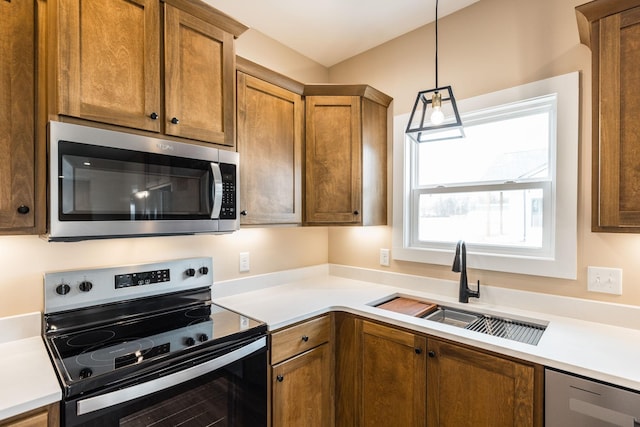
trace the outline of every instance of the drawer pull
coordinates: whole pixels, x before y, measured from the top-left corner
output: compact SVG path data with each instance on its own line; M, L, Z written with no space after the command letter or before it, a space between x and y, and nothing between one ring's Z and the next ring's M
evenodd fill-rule
M304 335L303 335L301 339L302 339L303 342L308 342L309 338L308 336Z

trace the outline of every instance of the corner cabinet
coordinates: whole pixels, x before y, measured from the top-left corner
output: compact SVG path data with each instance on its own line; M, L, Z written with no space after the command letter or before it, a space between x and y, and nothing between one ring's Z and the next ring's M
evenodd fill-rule
M505 358L482 351L430 338L428 342L427 383L427 427L485 426L490 427L543 427L542 397L543 371L541 366L529 364Z
M592 230L610 232L640 232L640 149L637 143L640 133L640 103L637 99L637 94L640 90L640 54L638 50L640 43L640 0L597 0L576 7L577 17L581 42L590 47L592 54L592 191Z
M272 427L330 427L334 426L333 391L334 384L332 338L332 315L326 315L273 333L271 339L271 349L272 378L271 383Z
M37 159L43 163L45 152L39 148L35 133L36 101L36 76L35 72L36 44L36 33L35 28L36 16L35 1L26 0L0 3L0 14L2 22L0 26L0 120L3 124L0 128L0 144L2 151L0 158L0 234L36 234L43 231L44 221L44 182L37 177L44 177L44 163L38 168L36 163Z
M305 217L304 222L308 225L387 225L387 152L388 148L387 109L392 99L386 95L366 85L345 86L337 85L307 85L304 92L306 105Z
M49 114L53 116L60 115L230 146L235 144L234 92L235 78L234 36L241 34L246 28L203 3L193 0L112 0L97 2L90 0L53 0L49 6L48 35L50 98Z
M241 225L276 225L281 224L298 225L302 223L302 158L304 122L304 104L301 96L303 85L241 58L237 58L237 147L242 163L240 171L240 198Z

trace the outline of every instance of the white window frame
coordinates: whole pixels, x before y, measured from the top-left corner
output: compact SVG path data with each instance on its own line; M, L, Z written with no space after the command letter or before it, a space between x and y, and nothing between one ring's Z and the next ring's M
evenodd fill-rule
M467 244L469 266L476 269L572 279L577 278L577 215L579 108L579 72L563 75L459 101L458 106L462 116L480 110L530 99L556 94L557 118L555 153L551 158L549 174L551 178L551 203L544 203L544 209L550 209L550 246L536 251L529 251L519 248L494 250L484 247ZM393 259L431 264L450 265L453 259L454 244L437 244L425 246L412 237L412 216L410 212L412 204L411 178L412 143L404 134L410 114L405 114L394 117L393 214L392 253Z

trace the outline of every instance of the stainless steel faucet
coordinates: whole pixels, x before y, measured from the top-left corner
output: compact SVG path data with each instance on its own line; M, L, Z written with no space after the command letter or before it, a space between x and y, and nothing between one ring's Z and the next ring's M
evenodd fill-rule
M459 302L464 303L468 303L469 297L480 298L480 280L477 281L477 290L475 291L471 290L468 286L466 267L466 246L464 241L461 240L456 243L456 249L452 269L453 272L461 273L460 277L459 292Z

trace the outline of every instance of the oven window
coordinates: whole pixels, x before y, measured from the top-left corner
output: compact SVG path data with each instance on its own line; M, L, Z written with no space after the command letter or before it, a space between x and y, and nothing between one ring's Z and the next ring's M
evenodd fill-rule
M211 167L210 162L171 156L59 141L60 196L60 220L103 220L110 221L192 219L209 219L212 204L211 197Z
M63 427L79 426L88 427L106 426L139 427L172 427L176 426L189 427L205 426L228 427L262 427L267 425L267 369L266 348L245 358L191 381L117 405L79 416L75 412L78 400L82 400L85 396L64 403Z

